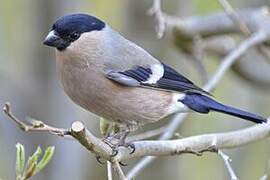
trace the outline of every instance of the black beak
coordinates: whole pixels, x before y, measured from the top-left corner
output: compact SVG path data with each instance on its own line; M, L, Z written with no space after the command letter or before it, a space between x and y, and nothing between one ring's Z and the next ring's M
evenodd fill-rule
M53 30L49 32L49 33L43 42L43 44L49 46L54 47L58 47L59 45L62 41L62 40L58 33Z

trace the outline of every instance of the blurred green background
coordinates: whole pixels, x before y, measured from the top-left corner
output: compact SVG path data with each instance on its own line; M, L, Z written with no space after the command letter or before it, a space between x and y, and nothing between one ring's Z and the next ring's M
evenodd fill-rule
M10 101L13 107L14 112L18 117L23 118L28 116L42 120L46 123L59 127L68 128L73 121L82 120L95 134L99 135L98 128L99 124L98 117L87 112L76 105L64 94L58 81L55 68L54 51L42 45L42 42L54 20L58 17L73 12L87 12L99 17L107 22L126 37L142 46L157 58L172 65L191 79L201 85L200 80L193 65L174 46L169 35L159 41L156 37L154 19L146 15L146 11L150 8L152 1L147 0L39 0L1 0L0 11L0 102L1 106L6 101ZM106 167L97 163L94 155L85 150L77 141L67 140L43 133L25 133L21 131L1 112L0 117L0 179L6 180L15 179L15 144L19 142L24 144L28 153L32 153L39 144L42 148L49 145L56 146L55 155L47 167L33 179L45 180L65 179L69 180L78 179L106 179ZM183 179L199 180L204 179L229 179L228 174L221 159L215 153L207 153L202 156L186 155L159 158L150 166L145 169L137 179L153 179L160 180L169 178L170 180ZM244 81L232 72L230 70L219 84L214 93L215 97L222 102L255 112L265 116L269 115L270 99L269 89L260 89L251 84ZM267 161L270 157L270 144L268 139L239 148L225 151L233 158L232 166L240 179L250 180L257 179L263 175ZM250 126L251 123L220 114L202 115L192 114L177 131L182 135L187 136L204 133L228 131ZM216 0L163 0L163 11L180 16L203 15L223 9ZM231 3L235 8L256 7L270 4L270 0L236 0ZM218 63L217 59L211 57L205 60L210 72L214 72ZM130 168L135 161L130 161L125 169ZM155 124L146 127L159 126Z

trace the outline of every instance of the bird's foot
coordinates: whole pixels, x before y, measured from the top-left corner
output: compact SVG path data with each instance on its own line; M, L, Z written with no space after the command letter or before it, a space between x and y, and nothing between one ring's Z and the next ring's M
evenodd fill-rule
M119 134L115 134L107 137L104 139L103 140L104 142L112 148L112 153L111 155L112 157L117 155L118 153L119 146L120 147L125 147L130 149L131 150L130 154L134 153L135 151L135 145L133 143L127 142L125 141L127 134L128 133L124 133L124 135Z

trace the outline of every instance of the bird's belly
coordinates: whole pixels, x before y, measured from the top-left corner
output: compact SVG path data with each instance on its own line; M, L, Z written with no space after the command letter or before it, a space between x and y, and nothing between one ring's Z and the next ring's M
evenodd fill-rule
M151 89L131 87L124 86L105 78L103 74L83 72L76 71L78 72L65 72L66 74L61 76L62 83L65 91L72 100L77 104L89 111L110 120L117 121L121 123L136 124L144 124L156 121L168 115L168 108L172 100L170 93Z

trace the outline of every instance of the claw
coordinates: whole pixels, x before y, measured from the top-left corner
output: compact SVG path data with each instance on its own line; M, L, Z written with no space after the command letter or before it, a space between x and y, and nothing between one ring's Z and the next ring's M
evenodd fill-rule
M116 147L112 149L112 154L109 156L114 157L118 154L118 150L116 148L118 147Z
M103 165L106 163L101 161L101 156L96 156L96 158L97 162Z
M119 164L122 166L127 166L127 164L120 161Z
M128 144L128 148L132 149L130 150L132 151L128 154L133 154L134 153L136 149L134 144Z

